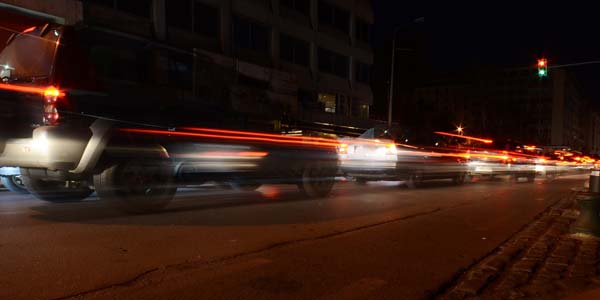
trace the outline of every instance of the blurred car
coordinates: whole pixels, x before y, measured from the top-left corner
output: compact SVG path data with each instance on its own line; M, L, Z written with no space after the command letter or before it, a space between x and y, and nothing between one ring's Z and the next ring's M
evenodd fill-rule
M526 178L528 182L533 182L535 178L538 165L535 158L530 157L508 152L509 151L489 150L481 150L477 151L469 151L469 161L468 163L470 176L487 176L491 177L508 175L511 179L516 181L520 178Z
M191 61L192 54L177 48L147 40L123 36L111 31L89 26L72 26L49 23L12 33L0 55L0 165L6 172L2 178L8 188L16 188L18 179L34 197L49 202L81 201L94 192L112 206L127 212L142 213L160 210L171 201L180 185L200 184L207 181L232 182L241 187L252 189L263 183L296 184L302 193L310 197L326 196L331 190L338 167L335 140L303 137L287 137L271 132L253 132L248 129L261 130L265 124L260 121L247 122L247 116L232 111L220 104L210 104L193 95L191 84L185 88L178 85L161 85L145 76L123 78L118 76L138 72L166 77L176 74L178 83L191 81L202 71L182 63L176 70L169 70L157 64L131 64L121 61L122 53L148 58L143 54L159 53L162 60L184 56L180 61ZM143 65L149 68L135 69Z
M458 184L463 183L468 171L465 156L458 152L446 150L442 150L397 143L391 130L383 128L371 128L357 138L344 138L339 140L340 144L339 154L341 171L346 176L355 178L358 183L364 183L368 181L387 180L404 180L408 186L412 188L416 187L426 180L441 179L451 179Z

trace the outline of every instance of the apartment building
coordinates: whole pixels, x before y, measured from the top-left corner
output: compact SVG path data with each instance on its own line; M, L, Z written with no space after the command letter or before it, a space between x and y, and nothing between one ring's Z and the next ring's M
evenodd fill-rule
M435 79L431 83L416 90L413 102L406 108L424 115L423 125L432 123L436 126L445 126L448 130L454 124L464 126L467 133L475 135L490 135L494 137L550 146L563 146L596 154L600 141L597 136L600 129L597 114L589 99L585 96L575 76L566 70L554 69L547 78L539 78L534 69L524 69L478 71L467 74L455 74Z
M10 9L65 24L83 24L113 30L117 32L166 44L190 52L176 57L154 57L155 62L175 71L189 75L191 93L213 102L226 102L237 111L271 119L276 127L288 122L316 130L335 131L342 128L359 130L373 125L369 120L369 108L374 102L370 85L370 68L373 62L373 54L370 45L370 28L374 20L372 4L369 0L165 0L71 0L49 1L11 0L4 3ZM136 59L136 55L122 55L119 60Z

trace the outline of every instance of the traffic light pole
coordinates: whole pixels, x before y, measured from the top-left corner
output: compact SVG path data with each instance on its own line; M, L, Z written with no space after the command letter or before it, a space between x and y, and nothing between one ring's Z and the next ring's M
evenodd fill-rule
M600 64L600 60L594 60L596 61L591 61L576 63L567 64L559 65L548 66L549 70L550 69L565 67L578 66L583 65L596 64Z

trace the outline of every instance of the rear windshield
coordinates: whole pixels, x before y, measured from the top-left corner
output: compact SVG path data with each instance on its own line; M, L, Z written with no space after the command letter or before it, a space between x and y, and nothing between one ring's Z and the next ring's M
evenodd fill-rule
M32 31L24 34L17 35L4 49L0 54L0 75L3 82L31 82L43 80L47 80L51 75L54 58L57 47L60 34L59 29L46 29L43 33L41 26Z
M384 128L375 127L368 130L359 136L359 138L368 139L394 139L394 135L391 130Z

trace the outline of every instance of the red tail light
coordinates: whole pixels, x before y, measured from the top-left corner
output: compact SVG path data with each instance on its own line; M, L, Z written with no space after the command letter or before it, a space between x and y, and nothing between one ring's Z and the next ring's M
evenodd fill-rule
M60 90L52 86L44 89L44 101L43 124L46 125L57 125L59 120L60 116L58 112L57 107L58 98L64 95Z

